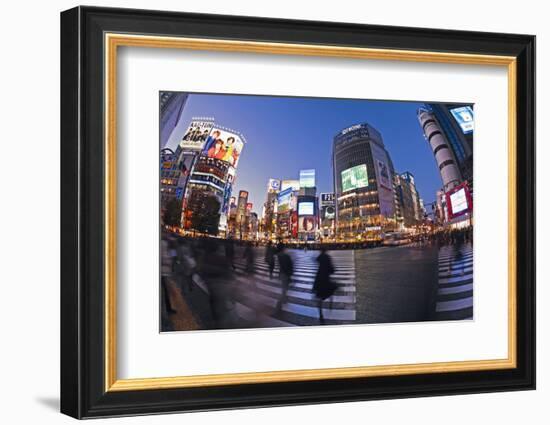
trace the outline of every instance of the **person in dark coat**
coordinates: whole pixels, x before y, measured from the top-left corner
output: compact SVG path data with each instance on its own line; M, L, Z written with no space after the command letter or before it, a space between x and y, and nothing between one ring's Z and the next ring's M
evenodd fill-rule
M321 252L316 261L318 262L319 266L315 279L313 287L313 292L318 300L319 318L321 324L324 324L323 309L323 301L332 296L336 289L337 285L332 281L330 277L335 271L331 258L327 253L325 248L321 248Z
M279 274L281 281L282 292L281 297L278 302L276 306L276 310L280 311L283 305L286 301L288 289L290 285L291 281L291 277L294 271L292 258L290 256L286 251L284 245L281 243L279 243L278 248L278 254L277 254L279 266Z
M234 263L234 242L232 238L230 238L225 241L225 255L228 262L230 266L231 266L233 270L236 270L236 267Z
M247 242L249 243L246 243L243 255L244 259L245 257L246 264L246 268L245 268L247 273L253 273L254 271L255 252L254 251L252 242Z
M270 280L272 277L275 265L275 256L276 250L271 241L269 241L266 248L265 255L265 261L268 265L269 271Z

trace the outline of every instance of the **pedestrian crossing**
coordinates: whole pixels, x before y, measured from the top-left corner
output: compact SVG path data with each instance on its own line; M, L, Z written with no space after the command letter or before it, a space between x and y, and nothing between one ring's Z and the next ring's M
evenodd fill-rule
M318 267L316 260L320 252L288 249L288 253L292 258L294 269L286 300L281 309L277 311L276 306L282 295L282 290L277 261L271 277L269 267L264 258L263 250L257 250L252 272L247 272L245 258L235 258L235 279L238 289L235 302L237 314L244 320L255 322L263 326L278 326L315 325L320 324L317 300L313 292L313 286ZM356 292L354 252L349 250L346 251L329 251L336 272L330 276L338 286L333 296L324 301L323 314L326 324L342 324L353 323L356 318Z
M439 252L438 271L438 289L436 299L436 320L449 320L472 319L473 315L473 248L471 244L464 244L458 247L456 246L445 246L441 248Z

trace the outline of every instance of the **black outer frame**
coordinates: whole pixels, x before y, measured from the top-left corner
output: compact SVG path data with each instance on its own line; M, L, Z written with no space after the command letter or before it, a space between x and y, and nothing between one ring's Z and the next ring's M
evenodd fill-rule
M61 412L77 418L87 418L155 413L318 403L535 389L535 36L335 23L108 8L78 7L61 13ZM517 56L517 368L508 370L444 373L313 381L222 386L199 388L114 392L104 391L104 195L104 32L112 32L327 45Z

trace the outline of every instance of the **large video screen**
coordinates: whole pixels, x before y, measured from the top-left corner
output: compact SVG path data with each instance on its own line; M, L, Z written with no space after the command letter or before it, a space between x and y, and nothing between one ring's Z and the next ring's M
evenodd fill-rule
M459 125L461 129L464 134L469 134L473 132L474 128L474 113L472 107L468 106L460 107L449 110Z
M458 214L468 209L468 203L465 188L462 188L455 192L450 195L451 207L453 215Z
M291 203L292 190L293 189L289 188L283 191L281 191L278 195L277 200L278 208L277 206L277 211L278 213L282 213L286 212L290 209Z
M308 169L306 170L300 170L300 175L299 180L300 188L310 188L315 187L315 170L313 169Z
M314 215L314 203L312 202L299 202L298 207L298 216Z
M362 164L357 166L352 167L341 172L342 184L342 188L343 192L368 186L368 177L366 164Z

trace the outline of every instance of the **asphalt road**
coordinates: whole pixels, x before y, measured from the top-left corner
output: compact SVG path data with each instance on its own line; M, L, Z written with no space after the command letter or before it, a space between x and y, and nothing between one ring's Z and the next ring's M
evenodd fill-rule
M282 292L277 265L271 277L265 260L263 247L254 248L253 268L247 270L242 248L236 247L234 260L235 270L227 263L222 246L217 252L208 251L208 261L203 264L203 274L195 277L194 291L190 291L186 286L176 285L170 294L184 313L174 313L166 330L185 330L190 322L195 325L189 329L245 328L314 325L320 324L317 300L312 292L317 266L318 251L288 250L293 260L295 269L287 299L281 309L275 309ZM360 250L329 251L336 269L332 279L339 285L332 298L323 303L324 325L417 322L441 319L436 314L438 291L438 261L440 250L437 246L410 246L384 247Z

